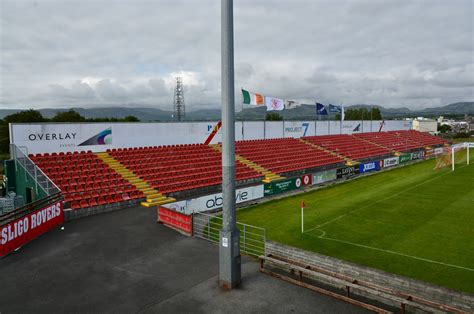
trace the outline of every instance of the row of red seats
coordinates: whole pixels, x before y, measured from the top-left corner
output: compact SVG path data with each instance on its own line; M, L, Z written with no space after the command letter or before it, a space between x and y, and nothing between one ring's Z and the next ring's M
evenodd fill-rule
M298 170L302 170L306 168L312 168L344 162L344 160L327 152L315 148L294 138L286 138L282 139L258 140L242 141L236 142L236 153L251 161L256 163L269 170L278 173L288 172Z
M424 147L424 145L420 143L407 138L400 137L393 133L385 132L374 132L372 133L364 133L354 134L354 136L365 139L383 146L393 150L402 152Z
M36 163L58 186L62 190L66 201L71 203L71 208L82 208L80 203L90 198L92 202L87 202L88 206L94 206L97 202L98 197L110 200L120 198L114 196L120 194L127 194L130 199L129 193L131 193L134 197L138 195L135 187L125 180L116 172L95 155L90 152L70 154L51 154L35 155L31 157ZM72 202L77 202L73 207Z
M425 146L438 145L442 145L446 143L448 143L448 141L436 136L434 136L428 133L416 131L417 130L404 130L400 131L391 131L387 133L392 133L400 137L407 138L411 140L415 141Z
M135 189L130 189L114 188L107 190L91 190L87 191L70 193L66 194L64 200L67 202L77 201L83 199L103 197L105 198L110 195L123 194L127 194L135 196L138 195L142 197L145 195L142 192Z
M135 199L139 199L144 197L143 193L136 191L136 193L125 193L115 194L104 196L95 197L87 198L79 200L71 201L71 209L76 209L92 207L102 205L106 205Z
M73 175L72 177L65 178L61 176L55 177L51 177L55 183L56 182L58 186L63 187L73 186L83 184L91 185L108 184L116 183L115 181L119 180L123 180L125 182L117 172L105 175L96 174L92 174L86 177L78 177L78 178Z
M115 157L116 156L122 158L127 158L139 156L141 157L152 156L172 156L184 152L190 155L197 154L201 154L208 151L208 149L202 148L196 148L194 149L186 149L178 150L180 149L166 150L147 151L127 152L123 152L109 153L110 155Z
M130 192L136 190L135 186L131 185L127 182L118 182L113 184L107 185L101 185L98 187L94 185L82 185L68 186L61 190L66 194L71 194L79 192L97 191L98 192L102 191L104 193L108 193L115 192L112 190L118 190L118 189L122 190L126 192Z
M206 145L198 143L192 143L190 144L175 144L163 146L150 146L140 147L118 148L108 149L105 151L109 153L124 152L135 152L139 151L158 150L163 150L185 148L196 148L206 146Z
M148 182L161 193L167 193L179 191L181 189L191 189L206 186L220 184L222 167L220 153L211 147L203 144L197 145L185 145L143 148L133 150L108 152L142 179ZM236 170L236 178L238 181L243 180L263 178L261 174L241 163L237 161Z
M149 159L151 160L143 159L139 159L131 161L123 161L119 159L123 165L127 167L137 165L144 165L142 164L157 166L182 166L191 164L214 163L220 163L222 159L218 158L213 158L205 157L203 158L199 158L179 159L175 160L171 159Z
M92 151L89 150L87 151L62 152L57 152L59 153L54 152L50 154L51 153L46 153L40 154L42 153L34 154L30 154L29 157L38 157L36 158L46 157L53 156L51 157L68 156L76 156L78 155L82 157L85 156L89 155L90 156L94 156L94 152L93 154Z
M309 137L304 137L304 140L340 154L352 159L357 160L372 157L374 157L391 154L391 150L379 146L352 135L343 134L341 135L313 136Z

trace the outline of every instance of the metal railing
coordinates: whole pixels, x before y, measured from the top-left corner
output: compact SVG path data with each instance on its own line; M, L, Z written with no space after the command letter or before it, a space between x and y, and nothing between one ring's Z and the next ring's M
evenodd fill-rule
M265 253L265 242L266 238L265 229L250 225L237 222L237 227L240 231L240 250L245 253L257 257ZM219 232L222 227L222 217L203 213L193 213L193 236L201 238L215 243L219 243Z
M62 196L61 192L57 192L46 197L30 203L23 206L19 208L1 215L0 216L0 226L4 225L16 219L18 219L30 213L45 207L49 205L58 201L62 200Z
M10 144L10 151L11 155L15 162L15 167L21 166L25 171L28 174L32 177L35 183L35 188L37 194L39 189L40 187L47 195L51 195L56 194L62 192L51 179L28 157L27 147L16 146L15 144ZM20 149L25 148L25 152Z

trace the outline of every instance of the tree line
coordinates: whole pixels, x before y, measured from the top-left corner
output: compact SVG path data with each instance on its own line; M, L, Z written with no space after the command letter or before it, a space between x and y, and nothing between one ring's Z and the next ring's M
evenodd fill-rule
M370 110L367 108L350 108L345 110L344 112L345 120L382 120L382 117L380 109L376 107L371 107ZM340 114L336 114L336 119L340 119Z
M47 122L139 122L140 120L134 116L129 116L122 118L85 118L76 111L71 109L67 111L57 112L53 117L49 119L45 117L37 110L29 109L5 116L3 119L0 119L0 159L6 159L9 151L9 132L8 123L24 123Z

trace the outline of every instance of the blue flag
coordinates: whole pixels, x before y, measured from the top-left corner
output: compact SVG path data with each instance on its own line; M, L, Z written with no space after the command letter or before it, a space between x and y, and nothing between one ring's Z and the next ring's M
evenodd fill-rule
M316 103L316 114L319 115L328 115L328 113L324 105L319 103Z
M342 110L341 106L337 106L330 104L329 105L329 112L334 113L341 113L342 111Z

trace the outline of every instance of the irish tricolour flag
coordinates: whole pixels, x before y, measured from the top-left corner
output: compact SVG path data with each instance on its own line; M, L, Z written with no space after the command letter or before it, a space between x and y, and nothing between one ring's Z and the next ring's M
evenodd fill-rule
M242 89L243 101L244 104L257 105L264 105L264 97L260 94L253 94L247 91Z

